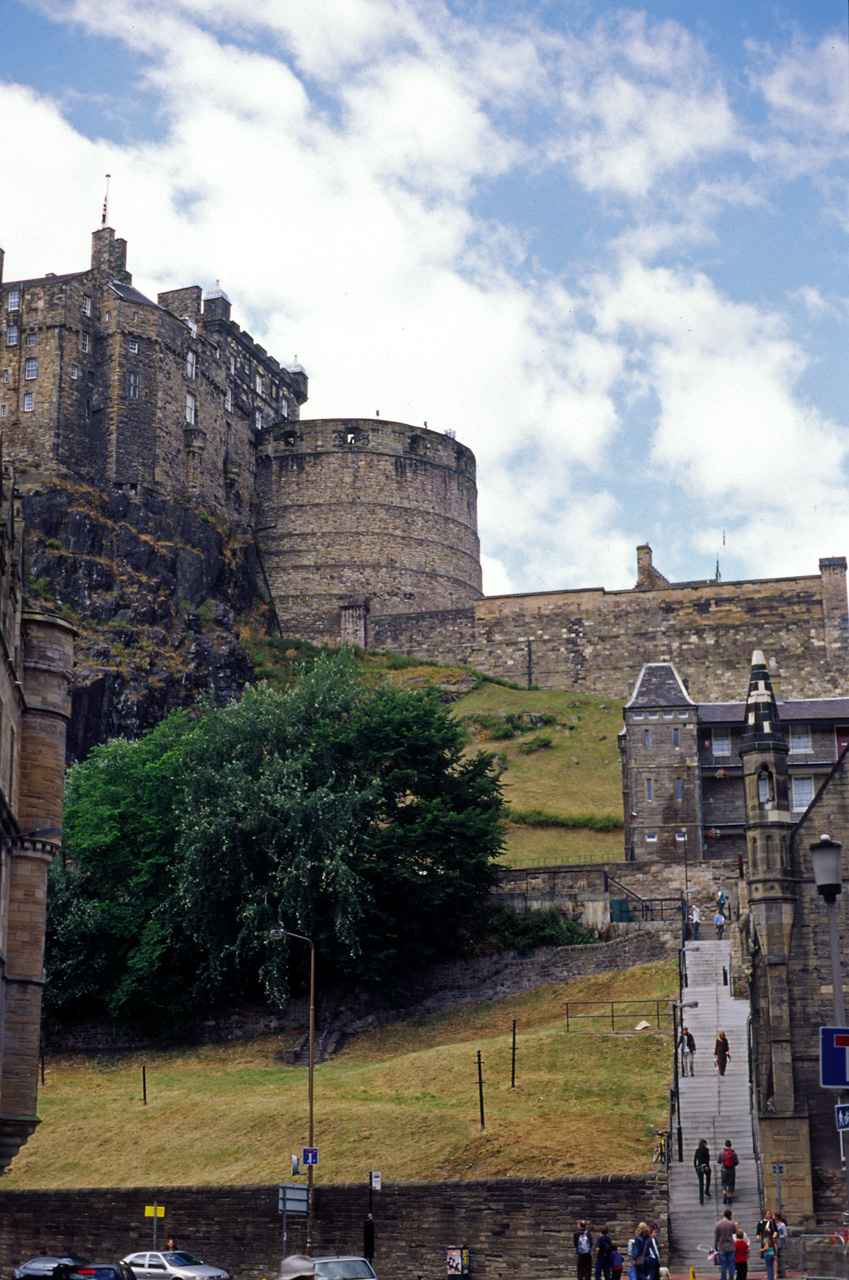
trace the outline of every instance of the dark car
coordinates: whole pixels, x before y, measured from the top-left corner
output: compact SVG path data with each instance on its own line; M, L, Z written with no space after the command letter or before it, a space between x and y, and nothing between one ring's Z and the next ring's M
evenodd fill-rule
M137 1280L133 1271L124 1261L111 1261L107 1262L83 1263L72 1265L59 1264L53 1271L53 1280Z
M82 1265L87 1265L87 1260L69 1253L62 1255L41 1256L33 1258L14 1269L12 1273L13 1280L24 1280L28 1277L48 1277L52 1275L56 1266L62 1264L72 1267Z

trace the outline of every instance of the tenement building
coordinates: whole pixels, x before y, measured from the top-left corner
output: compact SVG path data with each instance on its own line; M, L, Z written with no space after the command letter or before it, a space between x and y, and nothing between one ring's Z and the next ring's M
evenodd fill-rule
M73 628L58 615L21 610L21 525L10 468L3 464L0 476L0 662L0 1171L6 1167L37 1126L36 1104L47 879L47 869L61 839L68 685L73 663Z

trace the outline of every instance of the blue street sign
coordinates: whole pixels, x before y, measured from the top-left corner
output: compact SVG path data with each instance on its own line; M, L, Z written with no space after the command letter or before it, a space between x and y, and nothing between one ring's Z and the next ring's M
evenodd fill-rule
M845 1131L849 1130L849 1104L836 1104L835 1110L836 1127L838 1131Z
M820 1087L842 1089L849 1088L849 1028L820 1027Z
M309 1148L305 1147L302 1150L302 1164L305 1166L317 1166L318 1162L318 1147L313 1147Z

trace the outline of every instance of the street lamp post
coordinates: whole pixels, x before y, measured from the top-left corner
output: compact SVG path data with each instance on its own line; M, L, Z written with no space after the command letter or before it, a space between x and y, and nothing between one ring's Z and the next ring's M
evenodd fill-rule
M699 1001L678 1002L673 1001L674 1037L674 1089L676 1104L677 1128L677 1145L678 1163L683 1162L683 1132L681 1120L678 1048L679 1040L679 1011L689 1008L698 1008Z
M273 940L292 938L306 942L310 948L310 989L309 1034L308 1101L309 1114L308 1125L308 1145L311 1149L314 1145L314 1043L315 1021L315 946L311 939L281 927L269 931L269 937ZM308 1166L308 1187L306 1249L307 1257L312 1255L313 1229L313 1166L311 1162Z
M836 900L842 889L842 844L824 833L818 841L810 846L812 868L818 892L825 901L827 912L832 976L834 1019L836 1027L846 1028L846 1016L836 906ZM843 1158L844 1169L847 1185L847 1200L849 1203L849 1160ZM843 1156L841 1134L841 1157Z

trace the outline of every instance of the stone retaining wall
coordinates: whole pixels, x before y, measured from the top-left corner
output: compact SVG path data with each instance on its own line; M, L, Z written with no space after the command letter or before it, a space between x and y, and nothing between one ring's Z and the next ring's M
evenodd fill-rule
M435 1280L446 1275L446 1248L468 1245L473 1280L559 1280L574 1274L573 1230L578 1219L584 1216L594 1230L607 1223L619 1243L626 1242L640 1220L658 1221L664 1241L667 1233L668 1196L664 1174L426 1183L389 1183L373 1198L376 1239L375 1269L382 1280ZM114 1258L151 1245L152 1219L144 1219L144 1207L156 1201L166 1209L159 1226L161 1243L166 1234L208 1262L224 1266L239 1280L274 1278L282 1251L282 1225L277 1210L277 1186L258 1185L234 1187L165 1187L0 1192L0 1269L4 1273L28 1257L65 1248L93 1260ZM363 1184L316 1186L314 1254L361 1253L369 1189ZM305 1244L304 1222L289 1218L288 1252L302 1252ZM370 1153L363 1151L364 1175Z

